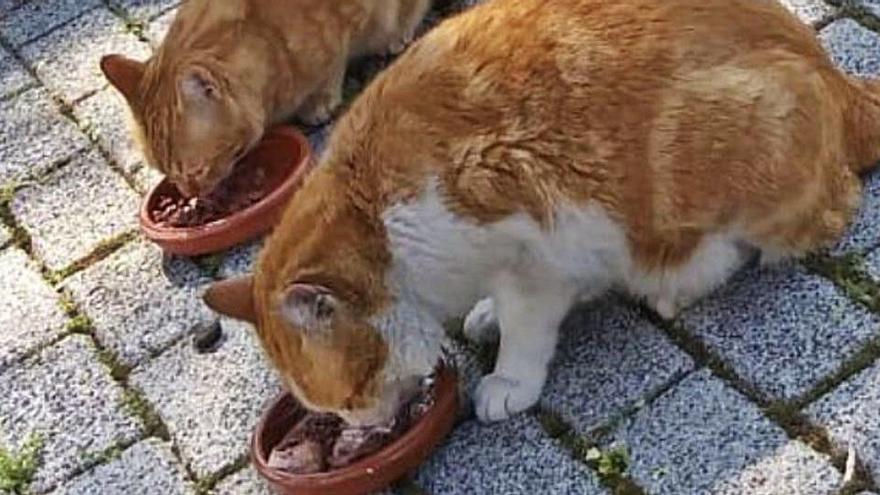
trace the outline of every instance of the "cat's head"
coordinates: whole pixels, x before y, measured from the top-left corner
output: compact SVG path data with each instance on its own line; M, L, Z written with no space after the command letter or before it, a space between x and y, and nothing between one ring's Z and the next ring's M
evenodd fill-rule
M245 276L215 283L206 291L204 298L207 305L219 313L254 324L265 352L281 375L283 381L301 403L313 411L335 413L352 425L374 425L387 423L395 414L403 402L416 390L420 380L432 372L441 352L439 341L424 340L412 329L403 328L407 319L392 316L399 306L395 305L381 312L383 316L370 318L359 304L324 286L294 282L272 289L272 283Z
M134 120L136 137L148 163L166 175L185 196L192 196L208 193L230 174L236 162L259 141L265 129L265 119L260 103L244 90L245 85L237 84L219 62L207 58L167 59L161 53L146 62L140 62L117 55L107 55L101 61L101 68L109 82L125 97Z

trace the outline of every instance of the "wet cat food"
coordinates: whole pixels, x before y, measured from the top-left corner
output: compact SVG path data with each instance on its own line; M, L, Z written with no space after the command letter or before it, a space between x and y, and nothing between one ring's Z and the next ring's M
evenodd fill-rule
M249 207L267 195L271 190L265 169L258 167L250 167L236 171L207 196L201 197L185 198L179 195L165 195L159 198L151 213L154 221L162 226L179 228L194 227L216 221Z
M308 413L297 422L270 454L268 462L270 467L293 474L312 474L344 467L379 450L401 436L413 425L426 414L434 402L434 387L432 382L426 382L419 393L402 407L394 418L387 424L364 428L347 426L338 416L326 414Z

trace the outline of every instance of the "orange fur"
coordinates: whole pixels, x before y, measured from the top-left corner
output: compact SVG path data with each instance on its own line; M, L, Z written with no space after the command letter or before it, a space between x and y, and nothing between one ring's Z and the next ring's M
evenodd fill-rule
M626 234L636 266L646 273L674 268L688 260L704 237L721 233L739 238L768 254L798 256L833 242L842 234L860 200L858 174L880 157L880 96L875 83L851 79L835 69L810 30L775 2L748 0L554 0L492 0L441 25L409 49L391 68L377 78L336 126L323 161L295 197L261 255L253 284L260 336L270 357L307 403L327 410L347 410L353 402L372 405L381 400L381 386L358 387L357 383L379 383L376 375L390 352L369 320L385 311L396 297L387 282L393 260L382 216L391 207L416 197L437 177L446 207L464 220L485 226L523 212L551 232L556 209L564 205L599 205ZM317 283L332 290L345 308L344 317L318 345L309 334L278 316L278 296L292 283Z
M183 192L189 195L208 192L228 174L236 160L260 139L265 128L297 113L310 124L327 120L341 103L346 62L352 57L399 49L412 33L430 5L428 0L192 0L183 4L159 50L147 63L137 63L116 55L108 57L101 63L106 76L128 100L134 118L135 134L142 147L148 162L170 177Z

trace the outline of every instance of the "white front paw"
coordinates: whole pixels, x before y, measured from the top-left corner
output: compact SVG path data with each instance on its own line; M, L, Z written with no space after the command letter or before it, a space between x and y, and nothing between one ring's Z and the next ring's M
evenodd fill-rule
M499 333L499 328L494 306L492 299L486 298L477 303L464 320L463 331L466 337L472 341L481 343L494 341L498 339Z
M542 388L540 384L528 383L493 373L484 377L476 390L475 401L476 414L480 421L487 422L500 421L529 408L537 402Z

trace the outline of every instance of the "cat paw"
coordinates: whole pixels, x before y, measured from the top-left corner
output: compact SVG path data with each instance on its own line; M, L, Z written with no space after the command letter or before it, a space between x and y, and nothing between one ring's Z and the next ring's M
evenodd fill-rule
M477 388L474 399L476 414L479 420L483 422L491 422L504 420L531 407L538 401L542 386L522 382L499 374L494 373L484 377Z
M299 113L299 119L305 124L311 126L318 126L326 123L333 119L335 109L339 105L319 105L315 107Z
M387 51L387 55L398 55L406 50L406 49L412 42L415 37L411 35L402 38L390 44Z
M311 126L317 126L329 122L335 115L336 110L341 106L342 102L341 94L335 95L317 95L298 112L299 119L304 123Z
M477 303L464 320L463 331L466 337L473 342L482 343L492 342L497 340L499 336L499 326L495 311L493 299L487 298Z
M671 320L675 319L678 313L677 305L673 300L669 299L660 299L654 304L654 308L655 312L659 314L664 320Z

